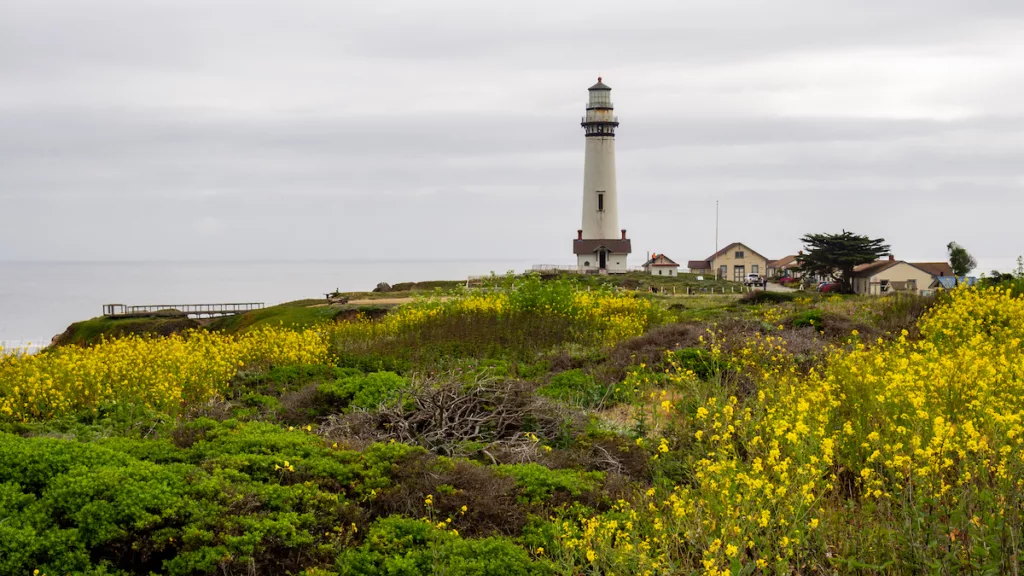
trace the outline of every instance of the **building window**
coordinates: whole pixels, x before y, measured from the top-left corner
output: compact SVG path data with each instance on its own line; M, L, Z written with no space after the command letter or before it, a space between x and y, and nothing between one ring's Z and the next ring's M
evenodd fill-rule
M735 254L735 258L738 259L743 259L744 257L744 252L742 251L736 251Z
M599 190L598 195L598 210L603 212L604 208L604 192Z
M662 270L658 270L659 275L662 275Z
M757 265L752 265L751 268L751 272L755 274L759 273L759 266Z
M726 279L727 277L727 265L721 265L719 271L719 279Z
M589 261L585 261L584 264L585 267L589 267L590 266L590 262Z

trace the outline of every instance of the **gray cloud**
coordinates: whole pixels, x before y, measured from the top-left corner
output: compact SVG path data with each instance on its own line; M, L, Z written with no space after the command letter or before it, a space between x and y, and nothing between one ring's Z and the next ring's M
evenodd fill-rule
M1024 250L1015 216L1024 210L1024 51L1017 40L1024 29L1024 5L1017 1L799 2L716 1L615 3L345 2L127 1L0 1L0 259L420 257L569 260L568 243L578 225L584 139L578 126L587 87L598 72L606 75L621 119L618 154L621 223L630 229L637 250L664 251L680 259L704 257L714 249L714 201L722 202L722 242L743 239L771 256L794 252L803 232L844 228L886 237L900 256L941 260L945 243L955 237L986 262L1008 262Z

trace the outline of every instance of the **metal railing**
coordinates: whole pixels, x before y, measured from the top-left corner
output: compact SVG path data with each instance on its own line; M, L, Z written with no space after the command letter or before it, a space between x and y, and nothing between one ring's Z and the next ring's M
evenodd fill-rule
M144 305L103 304L103 315L109 317L137 316L150 314L165 311L175 311L191 316L217 316L239 314L264 308L264 303L220 303L216 304L178 304Z

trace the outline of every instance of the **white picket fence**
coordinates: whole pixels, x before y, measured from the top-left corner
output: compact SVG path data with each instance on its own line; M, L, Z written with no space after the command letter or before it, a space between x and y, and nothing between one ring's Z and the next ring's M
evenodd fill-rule
M0 340L0 356L3 356L15 354L20 355L37 353L50 344L43 338L36 340L32 339L14 340Z

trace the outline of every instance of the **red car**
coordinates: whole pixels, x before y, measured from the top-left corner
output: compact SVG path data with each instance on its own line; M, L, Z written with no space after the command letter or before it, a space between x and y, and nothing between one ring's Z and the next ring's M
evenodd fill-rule
M800 279L792 277L783 277L778 280L779 284L783 286L788 286L800 283Z
M837 282L822 282L818 287L818 291L823 293L834 292L839 292L841 288L841 283Z

